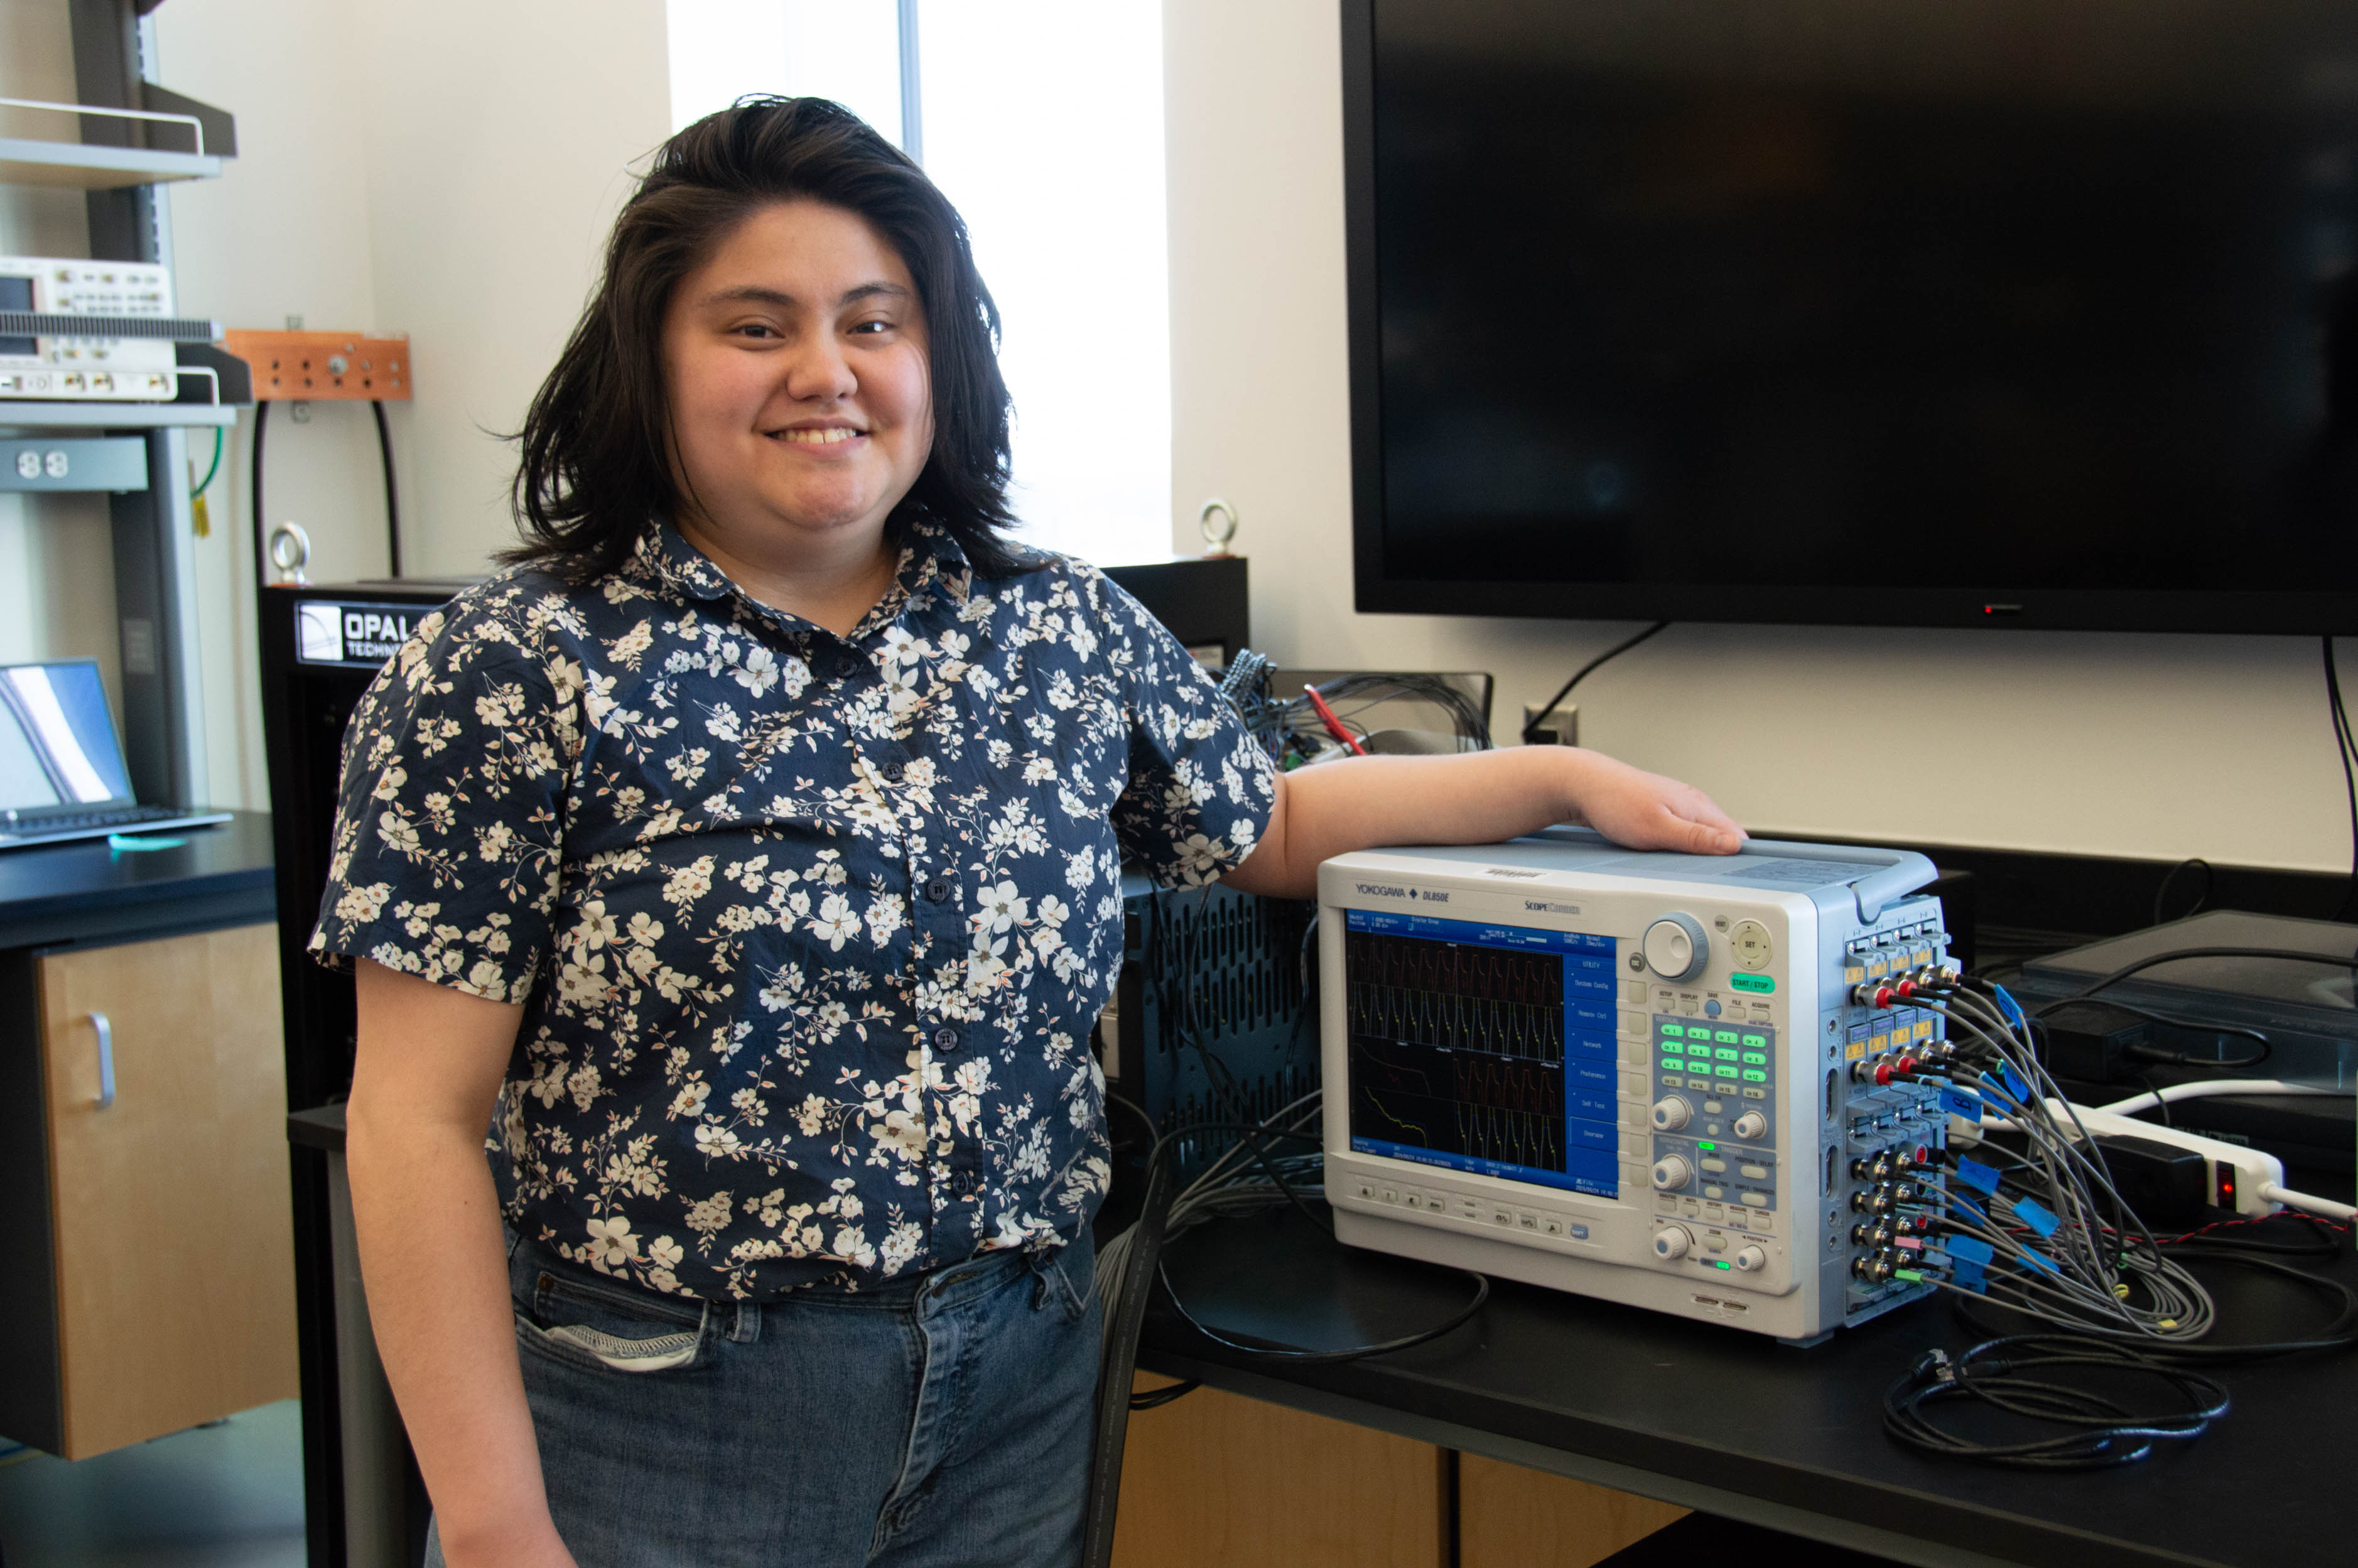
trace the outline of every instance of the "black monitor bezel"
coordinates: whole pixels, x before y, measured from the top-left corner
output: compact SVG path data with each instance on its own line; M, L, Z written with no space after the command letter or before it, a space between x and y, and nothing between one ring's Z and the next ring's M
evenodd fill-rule
M2019 589L1996 582L1980 589L1930 589L1876 579L1876 562L1859 562L1851 581L1761 590L1721 584L1595 584L1392 577L1385 571L1380 378L1380 285L1377 268L1374 9L1379 0L1343 0L1340 5L1347 298L1355 608L1360 612L1585 620L1636 620L1823 625L2019 628L2066 631L2358 635L2358 591L2109 590Z

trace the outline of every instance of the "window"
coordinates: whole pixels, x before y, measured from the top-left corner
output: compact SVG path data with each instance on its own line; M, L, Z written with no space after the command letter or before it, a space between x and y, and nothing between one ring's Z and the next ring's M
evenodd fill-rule
M751 92L835 97L919 157L968 222L979 265L1004 319L1001 365L1016 403L1013 497L1028 542L1108 563L1164 558L1170 553L1170 411L1160 4L1155 0L670 0L672 120L680 126ZM903 115L902 81L919 81L917 114Z

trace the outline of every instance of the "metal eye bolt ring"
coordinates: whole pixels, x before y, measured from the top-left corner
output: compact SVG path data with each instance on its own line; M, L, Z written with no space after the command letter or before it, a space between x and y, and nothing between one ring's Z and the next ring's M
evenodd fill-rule
M1205 501L1199 512L1199 532L1215 554L1225 554L1228 544L1236 535L1240 521L1234 507L1217 497ZM1213 520L1216 514L1223 515L1228 519L1225 530L1217 530Z

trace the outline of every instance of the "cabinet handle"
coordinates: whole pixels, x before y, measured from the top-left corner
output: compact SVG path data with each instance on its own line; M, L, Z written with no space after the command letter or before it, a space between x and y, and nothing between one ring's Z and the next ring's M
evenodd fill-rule
M93 1011L87 1014L96 1035L100 1088L94 1102L96 1108L103 1109L112 1106L115 1099L115 1079L111 1022L103 1012Z

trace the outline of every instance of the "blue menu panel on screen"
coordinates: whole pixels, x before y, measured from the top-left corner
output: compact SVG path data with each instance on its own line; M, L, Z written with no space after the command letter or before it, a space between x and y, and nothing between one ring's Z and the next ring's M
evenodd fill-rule
M1376 911L1346 911L1350 1146L1360 1152L1606 1196L1617 1195L1618 1173L1615 1054L1615 943L1610 937Z

